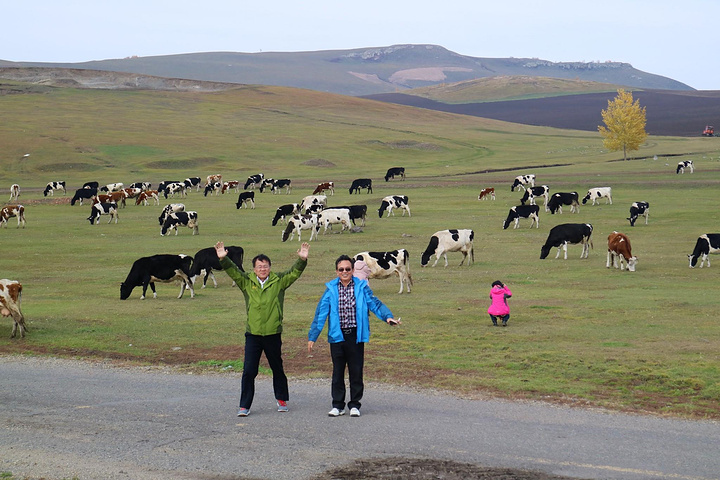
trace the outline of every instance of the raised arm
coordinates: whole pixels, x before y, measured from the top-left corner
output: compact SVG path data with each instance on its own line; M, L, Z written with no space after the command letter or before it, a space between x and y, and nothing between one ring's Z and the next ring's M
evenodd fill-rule
M217 255L220 260L226 256L227 256L227 251L224 245L224 242L220 241L215 244L215 248Z

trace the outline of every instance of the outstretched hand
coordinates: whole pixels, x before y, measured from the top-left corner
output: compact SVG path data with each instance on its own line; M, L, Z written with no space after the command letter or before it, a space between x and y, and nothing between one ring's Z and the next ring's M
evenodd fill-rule
M308 259L309 247L310 247L309 243L305 242L301 243L301 248L297 251L298 255L301 259L306 261Z
M218 258L219 259L221 259L228 255L226 254L228 253L224 245L224 242L220 241L214 245Z

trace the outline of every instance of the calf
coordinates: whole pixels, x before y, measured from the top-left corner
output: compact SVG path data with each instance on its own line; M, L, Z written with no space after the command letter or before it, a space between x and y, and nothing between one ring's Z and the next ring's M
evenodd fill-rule
M468 267L474 260L474 253L473 249L474 231L469 229L458 230L456 229L439 231L432 235L429 244L421 258L421 266L426 267L433 254L437 257L433 265L435 267L441 255L444 255L446 268L448 265L447 252L461 252L463 256L460 267L468 257Z
M54 190L62 190L64 195L66 194L66 181L57 181L55 182L49 182L46 186L43 192L43 195L46 196L50 193L50 196L54 196Z
M484 188L480 193L478 197L478 200L487 200L487 198L492 198L490 199L495 200L495 191L494 187L487 187L489 188Z
M100 191L109 192L115 192L123 190L125 184L121 183L112 183L104 186L100 188Z
M611 187L598 187L589 189L585 197L583 198L582 203L586 204L588 200L592 200L592 205L599 204L599 200L602 198L606 198L606 204L612 204L612 191Z
M25 214L25 210L24 205L17 205L8 205L0 209L0 227L4 227L7 228L9 219L13 217L17 217L18 224L17 228L19 228L21 224L24 229L26 224Z
M202 288L206 288L208 277L211 277L215 288L217 288L217 282L212 270L222 270L214 247L209 247L200 250L195 255L189 275L194 286L196 283L196 277L199 275L204 275L203 279ZM242 247L234 246L227 246L228 256L238 267L242 271L244 271L242 264L243 264L244 251Z
M14 323L10 338L15 338L18 328L20 331L20 336L24 337L27 330L24 319L24 316L21 311L22 285L17 281L5 279L0 279L0 315L7 317L12 316Z
M219 194L222 189L222 185L220 182L216 182L206 185L204 191L204 196L207 197L209 193L210 195L214 194L215 196L219 195Z
M522 218L528 218L532 220L530 227L531 229L534 224L539 229L539 205L518 205L510 208L508 216L503 224L503 229L507 229L514 220L514 229L517 229L519 225L519 220Z
M15 184L11 185L10 190L11 195L10 196L9 201L17 200L19 199L20 189L19 184Z
M676 171L676 174L684 174L685 167L690 169L690 173L694 173L694 168L693 161L691 160L685 160L687 161L682 161L678 163Z
M262 173L258 174L252 175L248 177L244 186L244 190L253 189L257 186L261 186L264 179L264 175Z
M300 204L296 203L282 205L277 208L275 215L272 221L272 226L276 226L279 220L283 220L283 222L287 224L285 220L286 217L300 213Z
M382 218L384 212L387 211L387 218L391 215L395 215L393 211L394 208L399 208L403 210L402 215L403 217L406 210L410 218L411 214L408 203L408 197L395 195L396 196L387 196L382 199L380 208L378 210L379 218Z
M611 264L616 268L625 269L625 263L627 267L628 272L634 272L638 261L637 257L633 256L631 250L631 245L629 239L624 234L614 231L608 237L608 250L606 267L610 268Z
M291 190L291 179L277 179L279 180L274 180L271 186L271 192L276 195L282 187L286 189L286 194L289 194Z
M301 211L307 212L308 208L313 205L321 205L325 207L327 203L327 197L324 195L309 195L304 197L300 203L300 207Z
M360 260L366 263L371 272L370 278L375 278L382 279L387 278L394 274L398 276L400 280L400 287L399 294L403 294L403 284L407 288L407 293L411 293L412 278L410 273L409 256L407 250L403 249L384 252L360 252L353 257L356 261Z
M640 201L642 202L635 202L631 205L630 210L630 216L626 219L630 221L631 226L633 226L640 215L645 216L645 224L648 225L649 206L649 202Z
M311 230L310 242L315 237L316 239L320 227L317 214L313 214L311 215L293 215L287 223L287 226L282 234L282 241L292 240L296 232L298 235L298 240L301 241L301 230Z
M222 181L222 175L220 174L213 174L207 176L205 186L215 183L223 182Z
M363 179L354 179L349 190L350 195L354 192L359 194L361 189L367 189L368 194L372 193L372 180L367 178Z
M256 193L253 191L240 192L236 205L236 208L239 209L243 206L247 207L248 203L251 207L253 210L255 207L254 197Z
M92 200L97 196L98 192L97 188L83 187L83 188L76 190L74 197L71 200L71 205L75 205L76 202L79 201L80 205L83 205L83 200Z
M169 204L164 207L158 219L159 221L159 225L162 226L167 218L171 213L181 212L185 210L185 205L178 203L176 204Z
M516 187L525 190L527 186L534 187L536 175L532 174L528 175L523 175L517 176L514 180L513 184L511 186L511 193Z
M385 176L385 181L387 182L390 178L394 179L395 176L400 176L403 181L405 180L405 168L403 167L393 167L388 169Z
M547 206L549 199L549 187L546 185L536 187L530 187L526 189L522 198L521 199L521 204L525 205L526 201L529 201L529 205L535 205L537 197L544 197L544 202L545 212L548 208Z
M578 203L579 196L577 192L560 192L552 195L546 207L553 215L557 212L562 213L562 205L570 205L571 209L571 212L579 213L579 201Z
M143 203L144 207L148 205L148 199L152 199L154 205L159 205L160 202L158 192L157 190L146 190L139 195L136 200L136 205Z
M222 186L221 193L224 194L227 190L232 189L237 193L238 191L239 181L227 181L229 182L224 182Z
M696 265L699 257L701 259L700 268L702 268L705 261L707 261L708 269L710 266L710 261L709 254L715 254L720 253L720 234L714 233L710 234L702 234L697 240L693 253L688 255L689 263L689 267L693 269Z
M186 188L186 190L191 190L193 187L196 188L196 192L199 192L201 187L201 178L199 177L189 177L184 180L184 184Z
M541 249L540 259L545 259L548 255L552 247L557 247L558 251L555 259L559 257L561 250L564 250L564 258L567 259L567 244L582 244L581 259L589 257L589 249L592 245L591 237L593 229L592 224L561 224L551 228L545 244Z
M165 220L161 229L161 236L164 236L168 234L170 230L175 230L175 234L177 237L180 226L185 226L192 229L192 235L196 235L199 234L198 219L198 214L194 211L181 211L179 212L170 213Z
M153 298L157 298L155 282L169 283L177 280L181 280L181 289L178 298L182 298L186 287L191 291L191 299L194 295L193 283L190 279L190 269L193 258L186 255L159 254L147 257L142 257L134 262L126 279L120 286L120 299L125 301L131 294L133 289L138 286L142 286L143 290L141 299L145 299L148 284L151 288L153 293Z
M143 192L151 189L151 182L134 182L128 187L131 188L138 188Z
M114 218L116 225L118 222L118 210L117 203L111 202L107 203L96 203L92 205L90 215L87 219L91 225L95 224L95 225L99 224L99 220L101 215L109 215L110 217L108 223L111 223Z
M180 182L171 183L166 185L165 186L163 194L167 200L168 196L174 197L177 192L182 198L187 196L185 184Z
M331 208L329 209L325 209L318 214L318 225L324 226L324 235L332 224L342 224L341 232L352 227L350 225L351 223L349 209L341 208Z
M340 209L338 208L348 209L350 218L354 226L356 224L355 221L357 218L362 220L361 226L365 226L365 221L367 213L367 205L352 205L350 206L346 206L332 207Z
M334 195L334 182L325 182L317 185L317 186L313 192L313 195L322 194L326 191L330 191L330 196Z

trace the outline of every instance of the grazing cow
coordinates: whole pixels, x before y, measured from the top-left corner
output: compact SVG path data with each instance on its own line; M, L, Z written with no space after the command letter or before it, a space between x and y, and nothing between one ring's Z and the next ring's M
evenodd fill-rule
M129 187L122 190L126 193L125 198L137 198L144 190L138 187Z
M518 205L510 208L508 215L503 224L503 229L507 229L514 220L514 229L519 228L519 220L522 218L528 218L532 220L531 222L530 229L534 225L539 228L539 205Z
M146 190L139 195L136 200L136 205L143 203L144 207L148 205L148 199L153 199L153 205L159 205L160 203L158 192L157 190Z
M361 226L365 226L365 221L367 213L367 205L352 205L350 206L346 206L332 207L335 208L340 209L340 208L349 210L350 218L354 226L356 224L355 221L357 218L362 220Z
M513 184L511 186L511 193L516 187L519 188L526 189L526 186L534 187L536 175L532 174L528 175L523 175L517 176L514 180Z
M350 214L349 209L343 208L329 208L321 211L318 215L318 225L324 226L324 234L327 232L328 228L335 224L341 224L342 226L341 231L351 228Z
M606 198L606 204L612 204L612 191L611 187L598 187L589 189L585 197L583 198L582 203L586 204L588 200L592 200L592 205L599 204L599 200L602 198Z
M71 206L74 206L77 201L79 201L80 205L83 205L83 200L92 200L97 196L98 190L95 188L84 187L80 189L77 189L74 196L71 200Z
M148 284L153 292L153 298L157 298L155 282L169 283L177 280L181 280L181 289L178 298L182 298L186 287L190 290L192 299L194 295L193 283L190 279L190 270L193 258L186 255L160 254L141 258L134 262L126 279L120 286L120 300L126 300L131 294L133 289L138 286L142 286L143 290L141 300L145 298Z
M421 258L421 267L427 266L433 254L437 257L432 267L436 266L437 262L442 255L445 259L445 267L448 266L447 252L461 252L463 256L460 266L468 259L468 267L474 260L474 252L473 247L474 231L470 229L463 229L461 230L453 229L435 232L431 238L429 244Z
M161 236L164 236L168 234L170 230L175 230L175 234L177 237L180 226L186 226L192 229L192 235L196 235L199 234L198 219L198 215L196 211L178 212L170 213L163 224L161 231Z
M17 281L5 279L0 279L0 314L4 317L12 316L14 323L10 338L15 338L18 328L20 331L20 336L24 337L27 330L24 319L24 316L21 311L22 285Z
M701 269L706 260L709 269L710 265L710 261L709 254L715 254L720 253L720 234L713 233L711 234L702 234L697 240L693 253L688 255L689 263L689 267L693 268L696 266L698 258L701 258L700 267Z
M143 192L151 189L151 182L134 182L128 187L131 188L138 188Z
M372 180L367 178L363 179L354 179L349 190L350 195L354 192L358 194L360 193L360 189L367 189L368 194L372 193Z
M18 223L17 229L21 224L24 229L26 224L25 214L25 210L24 205L17 205L8 205L0 209L0 226L7 228L9 219L13 217L17 217Z
M224 194L227 190L232 189L237 193L238 191L239 181L229 181L227 182L223 182L221 193Z
M185 184L180 182L175 182L165 185L163 194L166 199L170 196L173 197L177 193L179 193L180 197L187 197Z
M262 173L258 174L252 175L248 177L244 186L244 190L253 189L257 186L259 187L261 186L264 179L264 175Z
M649 206L648 202L641 201L639 202L635 202L631 205L630 210L630 217L626 219L630 221L631 226L633 226L640 215L645 216L645 224L648 225Z
M557 212L562 213L562 205L570 205L571 209L571 213L579 213L579 201L578 203L579 196L577 192L560 192L552 195L546 207L553 215Z
M300 203L300 207L301 211L303 211L307 213L307 209L311 206L316 205L320 205L324 208L327 204L327 196L323 195L309 195L304 197Z
M91 225L99 225L99 220L101 215L109 215L110 217L108 223L111 223L114 218L116 225L118 222L118 210L117 203L111 202L106 203L96 203L92 205L90 215L87 219Z
M495 191L494 187L487 187L489 188L484 188L480 193L478 197L478 200L487 200L487 198L492 198L490 199L495 200Z
M192 189L194 187L196 188L196 192L199 192L201 187L201 178L199 177L190 177L185 179L183 183L188 191Z
M692 160L685 160L687 161L682 161L678 163L676 171L676 174L684 174L685 167L690 169L690 173L694 173L694 165Z
M158 219L159 221L159 225L162 226L169 215L173 213L185 211L185 205L178 203L176 204L169 204L164 207Z
M214 174L212 175L208 175L206 179L205 186L215 183L222 182L222 175L220 174Z
M182 183L178 181L162 181L158 186L158 192L164 194L167 186L171 184L178 183Z
M18 200L20 192L20 188L18 184L15 184L11 185L10 190L11 195L10 196L9 201Z
M624 234L614 231L608 236L608 250L606 267L608 268L612 265L616 268L620 268L623 272L626 263L628 272L634 272L639 259L632 255L630 240Z
M100 191L109 192L115 192L120 191L124 189L124 184L122 183L112 183L104 186L100 188Z
M400 287L399 294L403 294L403 284L407 288L407 293L411 293L412 278L410 273L409 256L407 250L403 249L384 252L361 252L355 255L353 259L363 261L367 265L371 272L369 278L375 278L382 279L387 278L394 274L398 276L400 280Z
M589 254L589 249L592 245L591 237L593 229L592 224L560 224L551 229L547 238L546 242L541 249L541 254L540 259L545 259L548 255L552 247L557 247L558 251L555 259L559 257L561 250L564 250L564 258L567 259L567 244L582 244L581 258L588 258Z
M255 204L254 200L255 192L253 191L246 191L240 193L236 204L236 209L240 209L243 205L246 209L248 204L252 206L250 208L255 209Z
M330 191L330 196L334 195L334 182L325 182L317 185L317 186L313 192L312 195L322 194L326 191Z
M201 289L206 288L208 277L211 277L215 288L217 288L217 282L212 270L223 270L219 262L216 251L214 247L209 247L200 250L195 254L190 273L190 277L193 285L196 285L196 277L199 275L204 275ZM244 256L244 251L242 247L236 246L227 246L228 256L238 267L242 271L244 271L242 264Z
M108 202L113 202L118 204L125 208L127 195L123 189L122 191L112 192L108 194ZM98 199L102 196L98 195ZM94 204L96 203L98 202L94 202Z
M392 167L387 170L385 177L384 176L386 183L390 178L394 179L395 176L400 176L403 181L405 180L405 168L403 167Z
M54 182L49 182L46 186L43 192L43 195L46 196L50 193L50 196L54 196L54 190L62 190L64 196L66 193L66 181L56 181Z
M291 191L291 179L277 179L279 180L274 180L271 186L271 192L276 195L282 187L286 189L286 194L289 194ZM262 193L262 186L261 191Z
M379 217L381 219L386 210L388 218L392 213L393 217L394 215L393 209L398 208L403 210L402 215L403 217L406 210L410 218L411 214L410 209L408 203L408 196L403 196L396 195L392 196L387 196L382 199L380 208L378 209Z
M301 241L301 230L311 230L310 242L315 237L316 239L320 227L317 214L313 214L311 215L293 215L287 223L287 226L282 234L282 242L294 239L294 235L297 231L299 241Z
M282 205L277 208L275 215L272 221L272 226L276 226L279 220L283 220L286 225L285 217L297 214L300 212L300 204L296 203Z
M96 191L99 187L99 182L95 181L91 181L89 182L85 182L82 187L82 188L89 189L96 189Z
M93 205L97 203L108 203L112 201L111 195L109 194L99 194L93 199L92 204Z
M549 187L546 185L535 187L530 187L526 189L522 198L521 199L521 204L525 206L525 203L529 201L529 205L536 205L536 198L540 197L544 197L544 203L545 211L547 211L547 206L549 199Z
M210 195L215 194L213 195L218 196L222 189L222 185L220 182L217 182L206 185L204 189L204 196L207 197L209 193Z

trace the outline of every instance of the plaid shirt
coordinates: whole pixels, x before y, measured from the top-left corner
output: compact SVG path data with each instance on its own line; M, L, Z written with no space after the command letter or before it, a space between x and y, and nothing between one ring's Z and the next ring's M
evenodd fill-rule
M356 319L356 300L354 294L354 283L352 279L351 280L347 287L343 286L342 282L338 282L339 305L340 328L351 328L357 326Z

